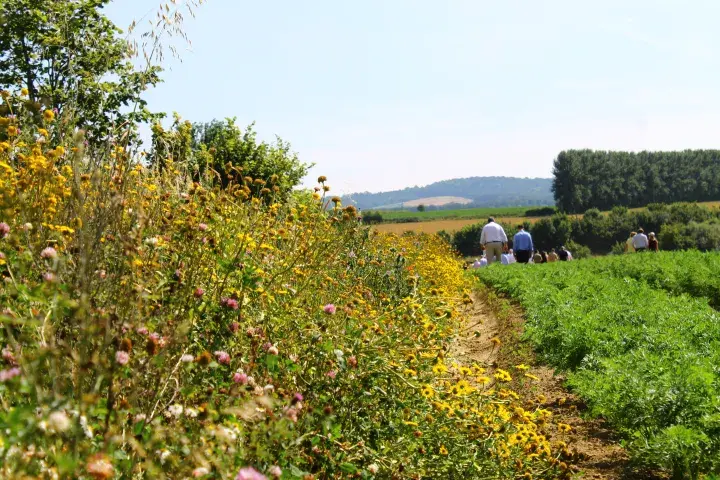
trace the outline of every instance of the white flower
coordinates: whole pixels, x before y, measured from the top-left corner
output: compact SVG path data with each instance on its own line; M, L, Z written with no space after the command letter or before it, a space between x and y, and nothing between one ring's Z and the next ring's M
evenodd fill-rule
M376 464L374 463L368 466L368 471L373 474L376 474L379 470L379 466Z
M209 469L205 467L199 467L195 469L194 469L192 475L193 473L193 477L198 478L206 475L209 474Z
M80 424L83 430L83 431L87 438L92 438L93 436L93 432L92 428L88 426L87 418L84 416L80 416L79 419Z
M282 476L282 469L278 466L276 465L269 468L268 472L272 477L279 478Z
M139 414L135 415L134 420L137 423L144 421L146 419L146 415L141 413L142 414Z
M196 418L199 412L196 409L192 408L186 408L185 411L186 415L191 418Z
M272 393L274 390L274 386L270 384L266 385L265 384L264 391L267 393Z
M186 354L182 356L180 360L185 363L189 363L194 361L194 357L193 356L189 354Z
M253 394L256 396L261 396L265 394L265 390L263 387L257 386L254 389Z
M168 412L173 416L177 418L178 417L183 414L183 409L182 405L176 404L169 407L168 408Z
M71 424L69 419L65 413L60 411L57 411L50 414L48 418L47 423L48 430L52 432L59 433L66 431L70 428Z
M249 385L254 387L257 386L257 385L253 376L249 376L247 380Z
M162 449L162 450L156 452L160 459L160 464L164 465L167 458L171 455L170 451L166 449Z
M268 349L268 353L272 355L278 355L279 352L277 347L273 345Z
M150 237L146 239L145 238L145 243L149 245L153 246L157 245L159 241L157 237Z

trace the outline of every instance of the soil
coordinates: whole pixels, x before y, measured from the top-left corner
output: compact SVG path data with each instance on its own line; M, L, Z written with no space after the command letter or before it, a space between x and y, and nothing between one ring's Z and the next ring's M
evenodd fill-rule
M669 478L662 473L643 470L635 467L630 461L626 451L620 444L620 438L601 419L591 418L585 414L586 408L582 400L564 387L565 378L548 367L538 362L529 344L521 340L524 319L520 308L484 290L480 290L473 295L474 302L465 314L466 324L457 339L453 348L453 355L465 363L476 363L492 368L502 368L512 372L515 365L524 364L532 367L528 372L540 379L527 386L515 385L515 391L522 395L528 406L536 406L552 411L554 421L569 424L574 428L566 437L570 446L578 452L577 478L590 479L606 479L647 480ZM499 347L492 339L500 339Z

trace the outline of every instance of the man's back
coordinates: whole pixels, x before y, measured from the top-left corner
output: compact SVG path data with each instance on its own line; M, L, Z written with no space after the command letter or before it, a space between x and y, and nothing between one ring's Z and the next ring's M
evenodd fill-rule
M502 227L498 224L494 222L490 222L485 225L482 230L481 237L481 243L490 243L494 242L505 243L507 242L507 237Z
M644 249L648 247L649 243L648 237L643 233L639 233L633 237L633 247L636 249Z
M530 233L524 230L520 230L513 238L513 249L516 251L532 251L533 249L532 238Z

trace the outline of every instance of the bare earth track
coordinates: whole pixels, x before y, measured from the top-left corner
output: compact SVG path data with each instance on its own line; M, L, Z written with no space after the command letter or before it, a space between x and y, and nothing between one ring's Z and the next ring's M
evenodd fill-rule
M563 387L564 377L555 374L551 368L538 364L529 345L520 340L524 319L519 308L487 291L477 291L473 297L474 303L466 314L466 325L454 345L453 354L456 358L494 368L512 370L513 366L523 363L531 366L530 373L540 379L527 386L515 385L515 391L523 396L528 408L540 407L552 411L554 421L568 424L574 427L568 438L571 449L577 450L579 460L577 464L578 478L599 479L650 480L668 478L656 472L641 471L632 467L625 449L621 447L615 434L600 419L582 419L582 413L586 408L582 401ZM501 343L499 347L491 340L500 338Z

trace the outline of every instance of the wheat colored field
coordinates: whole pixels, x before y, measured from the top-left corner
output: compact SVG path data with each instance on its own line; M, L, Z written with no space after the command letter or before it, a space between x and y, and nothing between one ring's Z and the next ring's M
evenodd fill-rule
M484 220L476 219L454 219L450 220L441 220L421 222L397 223L393 223L381 224L374 227L381 232L389 232L399 234L409 231L428 233L436 233L442 230L449 232L457 231L466 226L484 222ZM533 223L543 217L497 217L496 220L504 224L518 224L527 221Z

